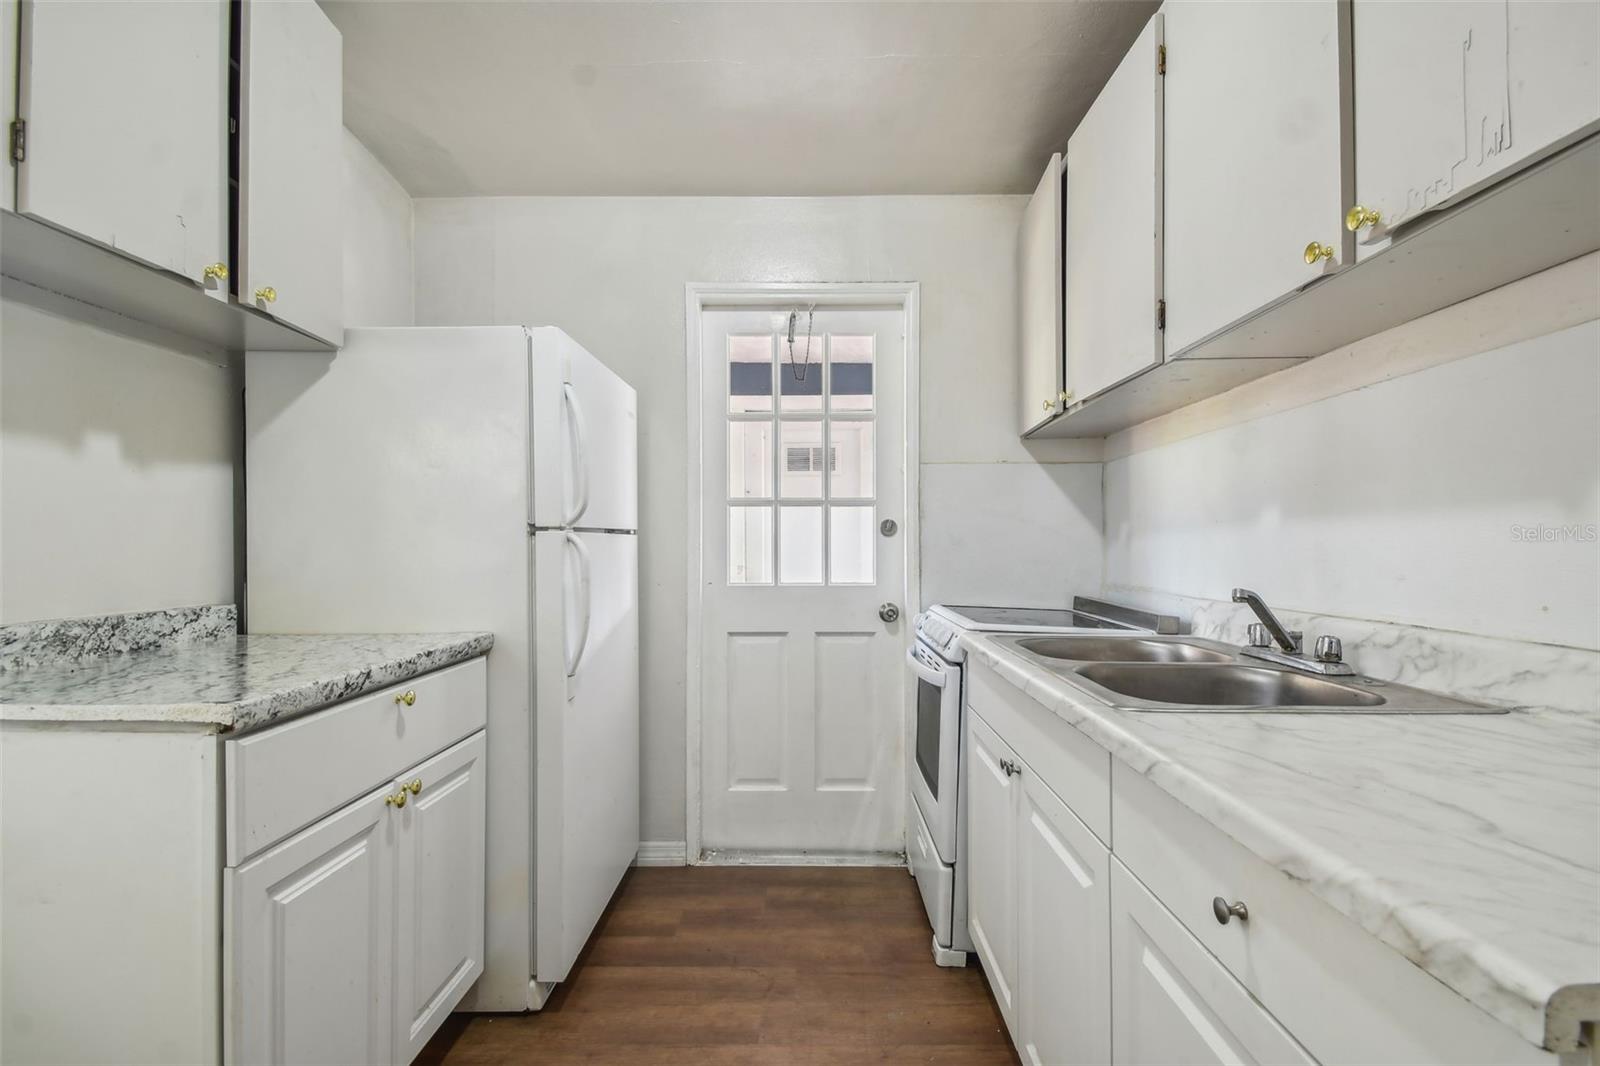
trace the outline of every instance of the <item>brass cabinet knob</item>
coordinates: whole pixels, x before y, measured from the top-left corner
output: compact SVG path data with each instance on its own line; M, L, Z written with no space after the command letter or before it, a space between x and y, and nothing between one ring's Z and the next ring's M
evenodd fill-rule
M413 795L419 794L423 787L423 781L419 778L415 778L404 787Z
M1060 401L1064 404L1070 404L1073 400L1075 395L1072 390L1062 390L1059 395Z
M229 278L229 270L227 265L221 262L217 262L204 267L202 275L204 280L220 280Z
M1356 232L1366 226L1379 224L1382 219L1379 211L1358 204L1351 207L1345 217L1345 227L1352 232Z
M1042 410L1048 411L1053 410L1056 402L1052 399L1047 399L1043 401Z
M1322 244L1314 240L1305 246L1303 254L1304 262L1308 265L1314 265L1321 260L1332 260L1335 254L1334 250L1331 246Z
M394 795L385 797L385 804L397 808L405 808L407 800L407 791L403 788Z
M416 701L416 694L414 690L406 690L405 692L396 694L393 701L397 704L403 704L406 706L413 706Z
M268 286L255 289L255 299L260 302L271 303L275 302L277 295L275 288Z

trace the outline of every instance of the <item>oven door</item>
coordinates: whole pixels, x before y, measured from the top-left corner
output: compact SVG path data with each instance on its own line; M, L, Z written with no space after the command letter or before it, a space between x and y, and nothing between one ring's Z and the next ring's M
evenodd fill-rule
M907 661L916 683L911 790L943 862L953 865L956 861L958 763L960 746L961 670L920 642L914 642L907 654Z

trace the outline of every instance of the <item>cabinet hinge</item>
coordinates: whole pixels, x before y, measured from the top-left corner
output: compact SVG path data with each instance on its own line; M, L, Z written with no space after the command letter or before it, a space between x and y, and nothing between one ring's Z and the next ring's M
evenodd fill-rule
M1165 44L1158 46L1157 69L1157 75L1164 76L1166 72L1167 58L1167 49Z
M1164 330L1166 326L1166 305L1164 299L1158 299L1156 306L1156 326L1158 330Z
M26 121L20 118L15 120L10 124L9 137L9 152L11 163L16 164L23 162L25 158L26 142Z

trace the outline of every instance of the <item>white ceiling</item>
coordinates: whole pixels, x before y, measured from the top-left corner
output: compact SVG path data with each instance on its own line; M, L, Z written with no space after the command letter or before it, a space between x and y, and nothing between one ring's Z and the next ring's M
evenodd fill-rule
M414 196L575 194L704 195L792 195L1031 192L1050 152L1059 149L1156 5L1138 0L1031 2L918 2L544 3L455 0L323 0L344 36L345 121Z

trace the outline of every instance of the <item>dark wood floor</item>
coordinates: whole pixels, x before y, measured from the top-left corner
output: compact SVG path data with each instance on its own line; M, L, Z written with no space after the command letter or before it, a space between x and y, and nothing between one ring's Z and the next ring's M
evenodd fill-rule
M913 881L904 869L693 867L631 870L578 966L539 1014L453 1016L416 1061L427 1066L532 1063L835 1066L864 1063L1011 1064L1018 1062L979 968L941 969L931 961L931 933Z

